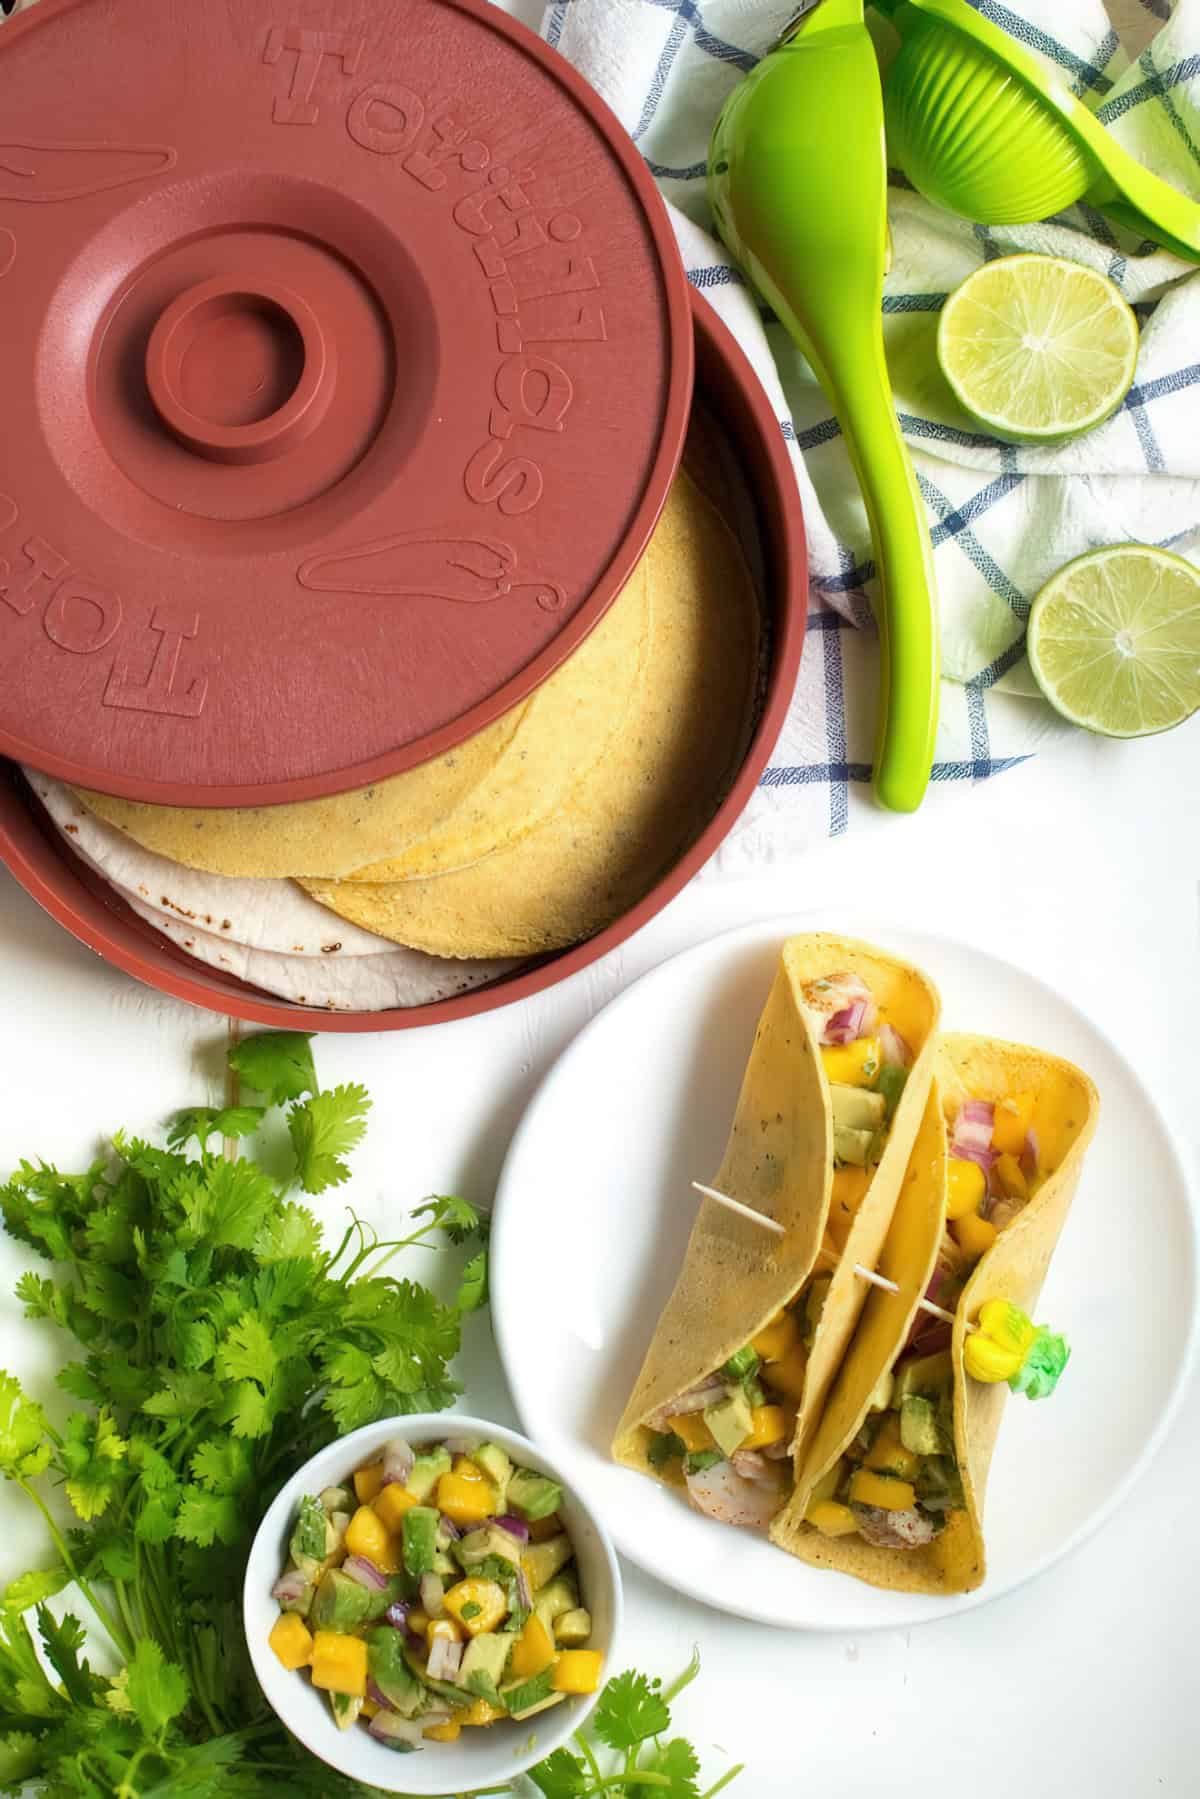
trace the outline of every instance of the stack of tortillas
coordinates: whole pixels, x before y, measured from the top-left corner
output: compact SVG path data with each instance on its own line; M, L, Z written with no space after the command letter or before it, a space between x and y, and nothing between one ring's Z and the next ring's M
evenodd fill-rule
M734 535L687 474L679 475L635 576L579 649L521 705L444 756L363 790L296 804L244 809L168 808L70 789L27 768L28 780L75 851L117 889L133 910L189 953L274 994L309 1005L366 1010L427 1003L497 979L519 960L559 950L592 935L635 905L699 835L717 809L743 758L753 729L761 652L760 612L754 584Z

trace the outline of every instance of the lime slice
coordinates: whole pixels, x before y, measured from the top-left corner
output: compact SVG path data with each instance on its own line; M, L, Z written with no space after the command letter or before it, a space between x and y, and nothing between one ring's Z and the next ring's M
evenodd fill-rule
M993 435L1018 443L1048 444L1070 438L1103 422L1118 408L1134 380L1139 340L1137 319L1115 286L1105 276L1069 260L1029 253L999 259L978 269L948 299L939 321L938 354L943 372L963 408Z
M1125 543L1087 553L1058 572L1037 595L1029 619L1027 646L1031 668L1046 698L1065 717L1090 730L1114 737L1136 737L1165 731L1200 710L1200 572L1190 563L1162 549Z

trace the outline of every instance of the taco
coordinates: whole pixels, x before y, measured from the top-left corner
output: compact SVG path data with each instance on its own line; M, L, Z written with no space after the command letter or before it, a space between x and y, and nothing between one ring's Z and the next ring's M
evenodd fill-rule
M617 1461L684 1490L695 1507L724 1521L765 1529L790 1492L793 1458L803 1452L864 1303L865 1289L852 1273L855 1261L874 1266L883 1243L930 1087L940 1000L931 983L915 968L865 944L819 932L788 940L757 1032L715 1189L783 1226L780 1236L708 1199L699 1210L680 1275L658 1325L612 1446Z
M1067 1353L1064 1342L1028 1324L1076 1188L1098 1115L1098 1097L1090 1078L1069 1063L1031 1048L976 1036L949 1035L937 1047L931 1116L919 1136L877 1269L900 1289L894 1294L872 1289L819 1423L796 1470L794 1492L771 1526L771 1540L809 1563L841 1570L879 1587L934 1594L967 1592L983 1582L986 1564L982 1521L986 1483L1008 1384L1037 1398L1051 1389ZM923 1296L955 1315L952 1326L918 1309Z

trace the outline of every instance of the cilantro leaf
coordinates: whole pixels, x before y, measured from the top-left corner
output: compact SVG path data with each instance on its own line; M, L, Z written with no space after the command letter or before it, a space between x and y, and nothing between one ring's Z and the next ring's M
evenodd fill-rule
M228 1330L217 1351L215 1364L218 1375L227 1380L254 1379L265 1388L269 1385L279 1363L269 1330L255 1312L247 1311Z
M126 1472L120 1465L124 1462L128 1447L107 1410L93 1415L75 1413L68 1417L58 1458L67 1476L65 1490L77 1514L86 1521L100 1516L116 1498L125 1484Z
M45 1470L51 1458L51 1445L46 1439L46 1420L42 1407L26 1397L18 1380L0 1370L0 1473L12 1479L30 1479Z
M312 1035L288 1032L266 1032L247 1037L228 1052L229 1067L240 1074L249 1086L265 1095L277 1106L319 1090L311 1048Z
M632 1670L628 1670L607 1682L593 1718L592 1727L599 1738L614 1749L629 1750L650 1738L663 1734L670 1727L670 1712L660 1693L660 1683Z
M91 1674L88 1663L80 1658L85 1640L85 1633L78 1619L69 1613L58 1621L44 1605L39 1605L36 1612L37 1623L48 1661L58 1675L69 1698L77 1705L89 1705L92 1697Z
M64 1590L71 1583L73 1576L63 1564L52 1568L28 1571L14 1579L5 1589L0 1601L5 1609L17 1612L23 1612Z
M697 1799L698 1792L697 1781L700 1771L699 1760L691 1743L682 1738L676 1738L652 1752L644 1767L649 1771L668 1776L671 1785L657 1790L663 1792L666 1799Z
M413 1219L430 1216L430 1227L443 1229L452 1242L463 1243L471 1236L485 1233L486 1221L479 1209L464 1199L454 1196L434 1196L412 1212Z
M33 1776L45 1770L42 1747L38 1739L28 1733L12 1731L0 1738L0 1785L6 1793L20 1793Z
M582 1761L565 1749L559 1749L529 1772L529 1777L546 1799L577 1799L588 1792L588 1776Z
M196 1486L184 1488L174 1526L175 1536L205 1549L217 1541L231 1546L239 1541L242 1531L240 1511L235 1499L227 1494L217 1494Z
M252 1458L246 1446L235 1439L212 1439L201 1444L191 1458L190 1469L194 1479L209 1490L219 1494L235 1493L249 1485L252 1477Z
M456 1309L464 1314L483 1308L488 1302L488 1252L482 1249L467 1264L462 1273L455 1300Z
M365 1088L355 1082L314 1094L308 1101L291 1107L288 1117L288 1128L297 1160L300 1183L307 1193L320 1193L332 1185L339 1185L349 1178L349 1168L342 1158L361 1141L366 1129L366 1115L371 1103Z
M203 1150L211 1136L217 1135L229 1139L241 1139L257 1130L267 1110L265 1106L232 1106L224 1108L196 1107L186 1109L176 1114L168 1126L167 1141L170 1149L179 1149L194 1137Z
M253 1244L253 1252L259 1263L271 1263L291 1260L312 1261L320 1254L321 1229L309 1209L290 1201L277 1209L261 1228Z
M188 1683L181 1669L166 1660L159 1645L152 1638L142 1638L128 1667L125 1689L133 1711L148 1737L159 1738L168 1724L185 1709L189 1697Z

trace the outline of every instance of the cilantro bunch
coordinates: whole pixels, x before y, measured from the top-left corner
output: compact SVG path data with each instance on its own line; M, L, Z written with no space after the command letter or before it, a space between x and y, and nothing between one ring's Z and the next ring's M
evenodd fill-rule
M55 1325L79 1345L58 1384L81 1405L57 1426L11 1375L0 1374L0 1475L42 1512L57 1554L50 1565L19 1576L0 1597L0 1791L69 1799L251 1799L286 1792L323 1798L362 1791L307 1755L268 1712L251 1670L241 1626L240 1590L246 1554L259 1519L286 1477L328 1442L384 1415L444 1409L460 1391L450 1373L463 1315L486 1302L486 1250L472 1255L451 1305L386 1266L402 1250L483 1236L481 1217L461 1199L433 1199L414 1213L411 1234L383 1242L354 1215L334 1249L325 1249L318 1219L296 1192L315 1195L348 1179L346 1157L362 1138L370 1099L357 1084L320 1091L307 1037L283 1033L250 1037L230 1053L231 1069L264 1103L188 1110L173 1120L166 1149L118 1134L110 1154L79 1175L25 1162L0 1194L4 1226L51 1266L17 1283L27 1317ZM88 1666L82 1625L70 1614L58 1621L45 1602L72 1586L110 1640L120 1670L113 1679ZM46 1482L62 1488L78 1523L64 1531L45 1501ZM232 1142L258 1132L263 1162L233 1156ZM31 1609L50 1676L25 1616Z

